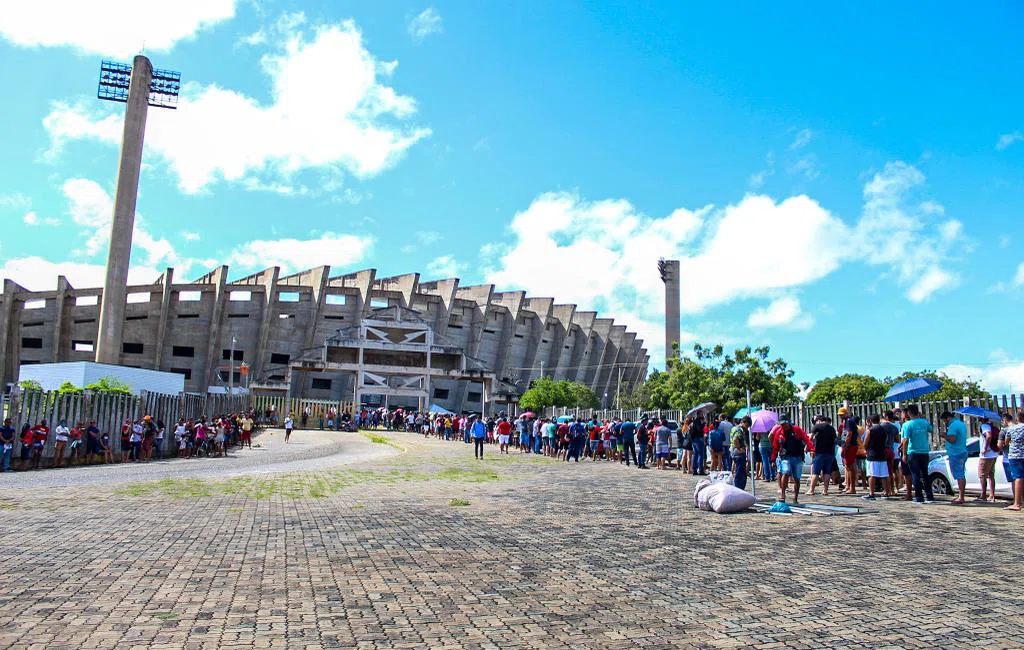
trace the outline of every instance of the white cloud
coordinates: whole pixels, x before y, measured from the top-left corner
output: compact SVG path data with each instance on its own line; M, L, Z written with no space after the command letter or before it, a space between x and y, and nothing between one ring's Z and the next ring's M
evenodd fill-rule
M1014 286L1020 287L1024 285L1024 262L1021 262L1017 267L1013 282Z
M1020 141L1024 141L1024 132L1018 131L1014 131L1010 133L1001 135L997 141L996 146L996 150L1005 150L1016 142Z
M55 226L60 223L58 219L51 217L41 218L33 211L29 211L22 218L23 223L30 226L38 226L42 225L49 226Z
M31 199L26 195L19 193L0 195L0 208L5 209L10 209L18 212L28 210L32 204Z
M784 296L774 300L766 306L755 309L749 316L747 322L748 326L754 328L770 328L779 327L800 330L808 329L813 326L814 320L810 315L803 313L798 299L793 296Z
M820 176L820 171L818 167L816 154L810 153L795 161L786 168L787 173L791 175L800 175L809 180L813 180Z
M80 178L73 178L64 182L62 190L68 202L68 210L73 222L82 227L82 233L86 238L79 253L88 256L94 256L106 252L108 247L113 211L113 198L96 181ZM168 240L153 236L146 228L144 217L137 213L133 233L133 250L141 250L146 256L142 266L157 267L163 264L182 264L187 268L189 262L179 257Z
M1012 241L1012 237L1004 234L999 236L998 244L999 248L1003 249L1007 248L1011 245Z
M138 53L144 46L147 51L165 52L173 48L178 42L194 38L198 32L234 17L236 0L179 0L171 6L156 2L138 2L134 0L62 0L31 2L0 2L0 36L16 45L24 47L71 47L83 53L128 57Z
M548 295L618 319L632 329L661 329L663 288L654 267L657 257L679 259L683 281L682 304L684 314L697 314L738 299L765 298L775 301L751 320L756 324L782 323L791 315L787 326L808 327L812 324L792 295L792 290L821 280L846 263L861 263L886 269L883 276L893 279L911 301L922 301L958 282L958 276L951 266L963 238L961 222L947 219L940 225L911 198L925 181L922 173L906 163L892 163L870 178L864 189L865 201L860 219L850 225L804 194L779 201L754 193L725 208L678 209L664 217L647 217L626 200L588 201L574 193L560 192L540 195L510 222L511 237L501 255L484 257L484 276L502 289L523 289L535 295ZM656 364L661 360L663 335L645 340Z
M948 220L936 226L928 217L944 214L943 206L929 201L924 209L912 200L913 196L925 183L925 177L916 167L903 162L889 162L864 187L865 207L856 231L859 253L869 264L887 267L901 286L906 287L906 295L913 303L929 299L935 292L957 286L960 276L948 268L962 242L962 224L955 220Z
M429 35L443 32L441 15L435 8L431 7L426 9L411 19L407 26L408 31L415 41L421 42Z
M774 175L775 171L775 164L774 153L770 151L765 157L766 167L752 174L748 179L748 183L750 187L755 189L760 188L768 177Z
M181 236L185 241L190 242L199 241L202 237L197 233L189 231L181 231Z
M458 262L454 256L450 255L443 255L438 257L434 257L426 264L426 274L432 277L443 278L458 277L461 272L466 266L462 263Z
M953 364L939 369L939 371L953 378L964 381L968 379L979 382L988 391L995 394L1013 393L1018 394L1024 391L1024 361L1014 361L1004 360L989 366L971 366L959 364Z
M442 239L442 234L436 231L422 230L413 233L412 240L401 248L402 253L411 253L424 250Z
M352 21L303 29L301 21L291 20L275 31L274 49L261 58L262 71L270 78L272 102L268 103L217 85L185 84L177 111L152 111L149 116L146 140L147 153L165 161L178 178L179 187L186 193L196 193L221 180L239 182L253 189L299 187L294 178L304 170L343 171L361 178L372 177L394 166L411 146L431 134L428 128L406 126L404 122L417 112L415 100L378 81L379 64L365 48L361 33ZM51 137L50 155L57 155L68 140L92 139L117 147L121 136L121 117L114 108L56 102L43 123Z
M225 263L247 269L260 269L271 266L279 266L288 273L321 265L329 265L339 270L358 263L366 258L374 242L373 237L327 232L315 239L304 239L286 238L274 240L254 240L235 247L228 255Z
M809 129L805 128L798 132L793 142L790 144L789 149L792 150L800 149L809 144L813 136L813 132Z
M82 288L102 287L105 279L105 264L66 261L58 262L35 256L8 259L0 268L0 283L4 279L9 279L30 290L39 291L55 289L58 275L65 275L73 287ZM148 284L154 282L161 272L154 268L142 265L130 267L128 279L129 284Z

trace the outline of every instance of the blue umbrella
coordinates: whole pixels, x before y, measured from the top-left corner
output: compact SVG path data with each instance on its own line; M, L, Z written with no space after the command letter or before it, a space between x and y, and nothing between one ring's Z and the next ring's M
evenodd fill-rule
M898 402L912 400L925 395L938 391L942 386L942 382L937 380L925 377L917 377L899 383L893 386L884 397L883 401L888 402Z
M556 418L556 421L560 423L566 423L573 422L574 420L573 416L564 415Z
M959 409L956 412L963 415L991 419L989 420L999 421L1001 417L998 413L975 406L967 406Z
M734 418L740 418L751 415L761 409L760 407L754 406L742 408L736 412Z

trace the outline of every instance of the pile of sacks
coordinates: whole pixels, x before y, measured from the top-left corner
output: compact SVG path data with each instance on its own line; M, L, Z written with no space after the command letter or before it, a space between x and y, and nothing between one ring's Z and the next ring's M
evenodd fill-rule
M728 472L713 472L708 478L699 482L696 486L694 492L694 506L702 510L720 513L729 513L742 511L751 508L757 500L753 495L732 485L732 475Z

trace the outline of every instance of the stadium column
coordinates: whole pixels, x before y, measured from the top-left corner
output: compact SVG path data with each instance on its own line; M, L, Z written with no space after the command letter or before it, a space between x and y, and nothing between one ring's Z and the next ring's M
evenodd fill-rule
M62 358L62 349L69 337L65 335L65 330L70 331L67 321L66 312L66 304L68 295L70 288L70 284L65 276L59 275L57 281L57 289L55 299L55 322L53 334L52 353L52 362L59 362Z
M153 369L160 370L162 365L163 351L166 339L167 323L170 310L171 298L173 290L173 268L167 268L162 276L161 281L162 286L160 315L158 324L156 345L154 347L154 352L153 359L151 363Z
M205 385L200 388L204 391L208 390L208 387L214 384L220 357L216 352L220 349L219 345L220 341L225 298L225 288L228 269L227 265L223 265L207 276L215 286L213 307L212 307L208 333L208 345L206 361Z
M143 145L153 67L147 57L140 55L134 58L127 101L110 238L103 295L101 301L96 352L96 362L117 365L120 359L126 306L127 283L143 150Z

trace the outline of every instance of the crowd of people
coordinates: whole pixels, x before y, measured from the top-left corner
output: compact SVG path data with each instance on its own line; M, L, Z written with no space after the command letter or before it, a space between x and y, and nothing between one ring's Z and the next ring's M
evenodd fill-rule
M253 432L257 426L253 411L193 419L179 419L171 431L174 447L165 450L168 429L163 421L147 415L137 420L126 419L121 425L119 450L116 454L111 432L99 429L95 420L74 423L72 427L63 419L51 429L46 419L34 424L24 424L18 434L9 417L0 429L1 470L7 472L15 468L26 470L36 470L46 466L56 467L96 463L133 462L144 463L173 454L181 458L226 456L232 446L251 446ZM13 458L15 445L20 442L19 458ZM52 455L43 452L52 440Z
M836 424L825 414L816 415L809 433L783 415L768 432L754 432L749 416L734 421L724 413L713 419L699 412L680 423L644 414L637 422L624 418L537 417L531 413L516 418L365 408L352 412L319 414L320 425L333 429L382 428L474 444L474 457L483 459L486 445L497 445L499 454L537 454L567 462L614 462L643 469L675 470L696 475L731 471L733 483L744 490L749 479L777 483L779 500L814 495L819 486L826 496L833 485L844 494L855 495L860 487L869 501L883 496L928 504L935 501L928 469L934 433L943 445L957 492L951 504L965 503L968 426L957 414L943 412L939 433L913 404L871 415L864 420L840 407ZM52 465L149 461L165 456L166 424L147 415L136 421L127 420L121 425L119 453L116 459L110 433L100 430L94 421L69 424L63 419L51 430L45 420L16 432L8 418L0 429L3 471L11 471L13 450L20 441L20 469L41 469L47 442L53 441ZM1002 471L1012 487L1013 502L1007 509L1021 511L1024 494L1024 411L1002 414L1000 421L982 419L977 473L981 481L980 501L995 502L997 462L1002 457ZM226 456L231 446L250 446L258 417L251 411L194 420L180 419L172 428L174 454L181 458ZM800 493L806 456L812 458L807 491ZM283 421L287 443L295 424L291 413ZM309 412L300 414L302 426L309 426Z
M939 433L913 403L902 409L886 410L863 419L840 407L836 424L826 414L815 415L810 433L784 416L768 432L754 432L749 416L734 421L723 413L714 419L698 413L680 423L646 415L637 422L622 418L537 417L530 414L516 418L396 411L361 412L365 425L414 432L430 437L474 444L474 457L483 458L485 445L497 445L499 453L539 454L563 461L617 462L643 469L675 470L701 476L713 471L731 472L734 484L745 489L749 479L777 484L777 499L798 502L801 495L813 496L818 488L827 496L833 486L843 494L857 495L859 487L865 500L887 497L928 504L935 500L928 472L933 436L937 433L947 456L952 477L957 483L953 505L965 503L968 426L957 414L942 412ZM1021 510L1024 493L1024 411L1003 414L1000 421L982 420L978 469L983 489L978 501L995 502L996 460L1002 457L1002 470L1014 493L1010 510ZM800 491L807 455L812 461L805 493Z

